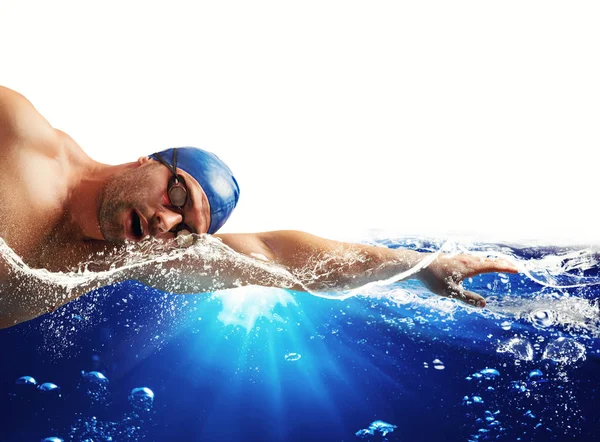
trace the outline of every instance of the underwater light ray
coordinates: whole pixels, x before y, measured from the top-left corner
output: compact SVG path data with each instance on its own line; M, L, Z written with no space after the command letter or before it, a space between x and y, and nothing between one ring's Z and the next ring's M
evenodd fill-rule
M325 339L313 339L307 344L311 350L305 355L312 360L306 369L306 375L312 379L325 377L337 380L335 387L329 383L317 387L330 398L338 396L339 387L343 385L344 394L349 395L359 403L363 403L363 398L368 396L369 391L363 389L357 385L352 385L343 373L347 373L350 365L355 365L354 370L358 373L361 369L371 377L373 375L377 376L391 387L398 388L399 382L383 371L372 361L367 357L360 357L357 363L357 356L354 352L355 342L341 331L332 335L328 334ZM311 336L320 334L314 323L315 316L323 324L333 322L328 310L316 309L307 314L303 312L302 319L303 328L311 331ZM320 368L319 372L311 371L313 364L312 359L317 359ZM304 356L298 363L306 364L310 361ZM334 324L333 326L342 328L342 324ZM341 341L347 345L339 345ZM331 351L335 347L335 352Z
M335 420L331 423L342 426L342 420L338 408L334 406L335 402L335 394L322 379L324 372L316 371L316 367L320 367L331 360L331 353L323 341L315 339L307 340L308 336L314 336L316 329L310 317L301 309L290 311L292 316L288 323L299 324L296 329L294 325L287 327L283 335L281 344L282 354L278 358L282 368L282 379L288 379L293 372L294 384L298 383L309 387L312 394L322 404L327 404L327 413ZM294 361L288 361L283 358L283 353L289 353L290 349L301 353L303 357ZM337 377L340 372L336 370L329 373ZM289 395L289 391L282 390L282 396ZM322 310L316 310L314 314L320 314ZM288 381L281 385L287 385ZM298 294L307 295L300 292Z

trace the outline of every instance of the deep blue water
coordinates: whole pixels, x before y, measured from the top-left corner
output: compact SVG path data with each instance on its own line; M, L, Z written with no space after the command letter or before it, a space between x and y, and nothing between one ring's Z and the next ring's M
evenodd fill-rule
M598 284L562 289L544 287L524 275L491 275L475 278L465 285L489 298L489 309L483 313L428 294L418 282L407 281L342 301L321 298L305 293L256 288L230 291L225 298L208 294L189 296L167 295L131 282L95 291L49 315L0 332L1 364L0 385L0 441L36 441L52 435L66 440L115 441L350 441L368 440L419 441L517 440L528 441L595 440L600 427L597 419L600 353L597 310ZM592 255L592 266L568 269L559 277L590 282L600 275ZM521 260L539 259L563 250L511 247L510 253ZM361 440L356 433L378 419L397 427L384 438L380 432ZM129 398L131 390L143 386L154 392L153 403L142 406ZM39 385L49 381L60 388L44 392L34 386L15 384L20 376L32 376ZM240 296L246 300L237 313L223 306ZM95 382L81 372L101 372L109 382ZM472 376L486 368L498 370L498 376ZM394 240L385 244L417 247L411 241ZM542 311L556 319L543 324ZM572 313L581 308L582 316Z

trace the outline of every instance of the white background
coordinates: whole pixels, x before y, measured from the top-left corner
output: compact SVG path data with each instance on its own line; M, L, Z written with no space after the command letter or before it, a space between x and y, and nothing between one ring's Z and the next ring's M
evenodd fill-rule
M258 1L164 2L0 1L0 83L23 93L54 126L69 133L95 159L112 164L135 160L138 156L173 146L193 145L213 151L229 164L241 186L240 204L222 231L251 231L293 228L341 239L374 234L464 235L496 240L599 243L597 150L600 145L600 13L594 2L460 1Z

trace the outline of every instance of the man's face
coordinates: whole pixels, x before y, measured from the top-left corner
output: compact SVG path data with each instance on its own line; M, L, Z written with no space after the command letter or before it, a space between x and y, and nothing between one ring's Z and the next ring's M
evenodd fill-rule
M153 160L144 160L138 167L121 172L113 176L104 188L98 216L101 232L106 240L114 242L122 242L126 239L136 241L150 235L159 238L174 238L176 229L183 226L192 232L199 233L206 233L210 223L210 210L205 193L195 179L180 169L176 171L184 177L188 196L185 206L181 209L172 206L168 198L167 191L168 182L172 175L168 168Z

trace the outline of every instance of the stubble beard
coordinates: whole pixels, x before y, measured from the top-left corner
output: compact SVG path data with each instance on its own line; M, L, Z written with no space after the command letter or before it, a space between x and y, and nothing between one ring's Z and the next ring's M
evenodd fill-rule
M139 208L146 203L147 195L144 191L147 184L151 182L150 178L155 167L160 167L159 164L150 163L137 168L124 171L113 176L106 184L103 190L98 217L100 229L103 236L107 241L120 243L124 243L124 231L122 221L122 216L123 212L129 212L135 207Z

